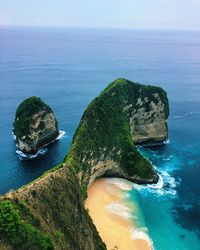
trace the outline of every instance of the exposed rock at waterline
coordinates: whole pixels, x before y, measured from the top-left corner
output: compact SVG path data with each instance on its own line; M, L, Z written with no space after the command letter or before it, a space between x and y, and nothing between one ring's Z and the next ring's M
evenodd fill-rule
M28 154L32 154L37 153L38 149L48 144L52 141L55 140L59 133L57 120L55 119L54 114L51 108L43 102L40 98L34 97L30 97L22 102L18 107L16 113L15 121L13 125L13 131L16 136L18 147L22 152Z

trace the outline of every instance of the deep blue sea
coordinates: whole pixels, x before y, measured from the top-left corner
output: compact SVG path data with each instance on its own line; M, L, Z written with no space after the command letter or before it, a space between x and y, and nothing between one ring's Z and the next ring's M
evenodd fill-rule
M155 187L143 188L139 191L131 191L130 197L137 200L139 206L156 250L200 250L200 244L200 33L175 31L149 31L88 29L14 28L0 28L0 142L0 193L4 193L12 189L16 189L40 176L43 172L51 168L63 159L70 146L71 140L83 112L92 99L98 95L115 78L122 77L143 83L161 86L167 91L170 103L169 132L170 143L162 147L146 148L138 148L142 153L151 160L158 170L164 183L161 183ZM45 102L51 106L59 123L60 130L66 131L65 136L49 146L46 154L37 159L31 160L21 160L16 153L15 141L12 136L12 127L16 109L19 103L26 98L34 95L41 97Z

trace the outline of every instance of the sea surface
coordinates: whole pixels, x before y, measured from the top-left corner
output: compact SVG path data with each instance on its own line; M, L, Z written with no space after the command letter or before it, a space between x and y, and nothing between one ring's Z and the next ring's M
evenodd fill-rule
M139 148L140 152L152 162L160 174L160 182L154 186L145 186L127 191L128 198L138 203L140 214L138 221L138 227L146 226L156 250L200 250L200 244L200 88L200 33L175 31L149 31L98 29L12 28L0 28L0 168L0 194L16 189L40 176L45 171L62 161L69 148L74 132L78 125L83 112L92 99L96 97L110 82L119 77L127 78L134 81L161 86L167 91L170 103L169 132L169 143L161 147ZM12 126L18 104L26 98L35 95L40 97L51 106L59 123L59 129L67 132L62 138L49 146L47 152L38 158L30 160L22 160L16 152L15 142L12 135Z

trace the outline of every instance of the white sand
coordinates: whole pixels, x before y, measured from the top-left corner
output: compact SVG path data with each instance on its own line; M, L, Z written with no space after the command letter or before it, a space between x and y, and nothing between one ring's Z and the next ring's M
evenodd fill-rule
M88 193L88 197L85 202L85 206L89 211L89 213L102 239L105 243L108 250L112 250L116 249L121 250L150 250L151 246L147 236L143 232L137 231L133 224L130 204L126 204L122 203L121 198L122 190L107 179L99 179L92 184L89 188Z

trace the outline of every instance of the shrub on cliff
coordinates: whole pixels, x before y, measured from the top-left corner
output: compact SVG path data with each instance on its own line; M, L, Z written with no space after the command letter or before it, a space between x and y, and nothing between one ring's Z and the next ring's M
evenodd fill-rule
M24 250L27 249L53 250L54 248L50 238L46 235L42 233L32 225L25 222L21 217L19 211L14 203L8 200L5 200L0 202L0 239L9 243L16 249Z
M30 123L31 125L33 115L38 112L42 110L46 110L48 112L53 112L51 108L40 99L40 98L33 96L23 101L18 107L16 112L15 121L13 125L13 129L15 134L17 138L21 138L23 136L28 134L29 133Z
M132 82L128 80L120 78L111 83L102 93L89 104L83 115L79 126L74 135L71 148L65 159L68 164L73 166L77 173L81 171L82 173L82 180L87 182L89 174L94 170L90 169L100 162L111 160L116 163L117 163L124 175L117 174L124 178L127 178L131 180L145 183L148 182L156 182L158 177L150 162L142 156L140 155L135 146L131 134L130 120L133 113L140 109L142 104L143 111L151 113L151 103L157 105L159 101L162 101L164 108L164 115L163 119L167 119L169 112L168 101L166 93L162 88Z
M21 138L23 136L28 134L30 130L30 124L32 123L33 119L33 115L42 110L45 110L50 113L53 113L52 109L45 103L39 98L35 96L32 96L25 100L18 106L15 117L15 121L13 125L13 131L17 138ZM56 128L58 125L56 120L56 122Z

